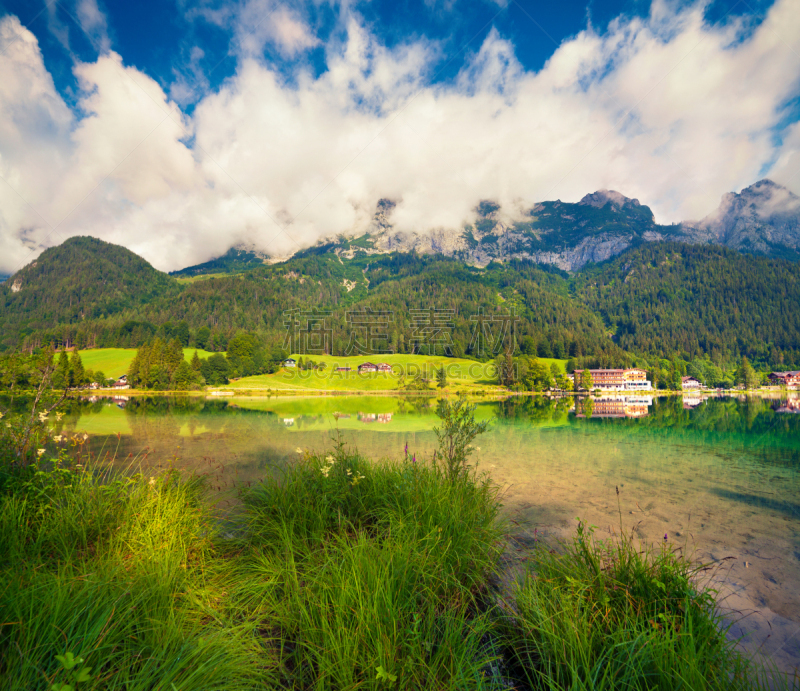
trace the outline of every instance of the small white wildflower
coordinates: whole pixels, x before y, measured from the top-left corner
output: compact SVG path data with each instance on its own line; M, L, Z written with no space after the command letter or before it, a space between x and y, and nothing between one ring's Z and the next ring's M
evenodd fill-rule
M304 453L302 448L298 447L297 449L296 447L296 453L301 454L303 454Z
M45 449L42 448L37 450L37 456L41 457L45 452Z
M331 469L329 465L328 467L321 468L321 473L322 473L324 477L328 477L329 473Z
M327 455L326 457L326 461L329 463L333 464L334 463L334 459L332 455Z
M155 478L151 476L149 480L149 484L151 487L155 485L156 483Z
M89 435L86 433L83 434L83 439L86 440L89 438Z
M53 441L57 443L58 443L62 441L63 437L62 435L56 435L53 437Z
M347 471L346 472L349 477L350 475L351 477L352 473L351 469L347 469Z

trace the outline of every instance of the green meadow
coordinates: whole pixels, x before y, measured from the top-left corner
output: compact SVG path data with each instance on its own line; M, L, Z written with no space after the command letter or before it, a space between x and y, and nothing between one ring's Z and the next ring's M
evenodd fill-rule
M99 348L80 351L81 359L85 368L95 371L101 371L109 378L115 378L127 373L128 369L136 354L136 349L130 348ZM183 348L184 358L190 362L195 350L194 348ZM198 349L199 358L208 358L213 352Z
M472 393L482 390L488 392L498 389L494 362L483 363L472 360L435 356L400 354L369 356L303 356L325 366L324 370L302 370L295 368L283 368L276 373L246 377L233 381L225 388L253 391L267 390L288 391L316 390L321 391L354 391L363 392L396 391L411 382L419 372L429 380L430 391L437 389L435 382L436 372L444 366L447 374L447 384L444 391ZM365 362L390 364L393 372L358 373L357 367ZM565 371L566 360L540 358L549 368L554 362L561 372ZM351 367L351 372L337 372L336 367ZM294 359L298 360L301 356L293 354Z
M393 354L378 356L291 356L296 359L307 357L326 366L323 370L300 370L296 368L283 368L276 373L246 377L231 381L225 388L240 391L260 392L269 390L285 392L298 391L341 391L368 392L395 391L412 381L419 372L428 379L430 391L437 390L435 379L436 371L444 367L447 373L446 392L475 393L479 391L490 393L497 389L495 368L492 362L483 363L471 360L438 356ZM136 348L99 348L80 351L84 368L102 372L108 377L118 377L126 373L136 353ZM392 366L391 373L357 373L358 364L367 362L386 363ZM565 371L566 360L538 358L549 367L554 363L561 372ZM184 348L184 358L190 362L195 348ZM214 352L196 349L200 358L208 358ZM335 367L351 367L351 372L337 372Z

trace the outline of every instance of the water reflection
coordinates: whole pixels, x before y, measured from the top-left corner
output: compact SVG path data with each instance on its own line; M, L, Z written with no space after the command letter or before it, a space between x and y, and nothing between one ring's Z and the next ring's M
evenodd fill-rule
M589 397L578 400L577 407L577 418L641 418L649 415L649 409L653 402L653 396L612 396L610 397Z

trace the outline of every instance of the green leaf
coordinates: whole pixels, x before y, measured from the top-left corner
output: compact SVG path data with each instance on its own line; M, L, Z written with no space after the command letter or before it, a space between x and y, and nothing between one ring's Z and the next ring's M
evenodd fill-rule
M55 655L56 659L60 662L63 668L67 670L70 670L77 665L83 662L83 658L75 658L73 653L69 652L66 652L65 655Z
M388 681L391 686L397 679L397 676L390 673L385 670L381 665L376 668L377 672L376 679Z
M79 672L74 672L73 674L75 681L79 683L89 681L91 677L89 673L92 667L82 667Z

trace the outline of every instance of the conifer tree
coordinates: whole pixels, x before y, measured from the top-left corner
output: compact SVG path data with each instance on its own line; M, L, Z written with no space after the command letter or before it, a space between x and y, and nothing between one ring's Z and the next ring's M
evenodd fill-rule
M60 353L56 368L52 378L53 388L60 389L66 388L69 384L69 360L65 350L62 349Z
M83 383L85 375L85 370L77 347L73 352L69 362L70 373L69 378L71 385L78 386Z

